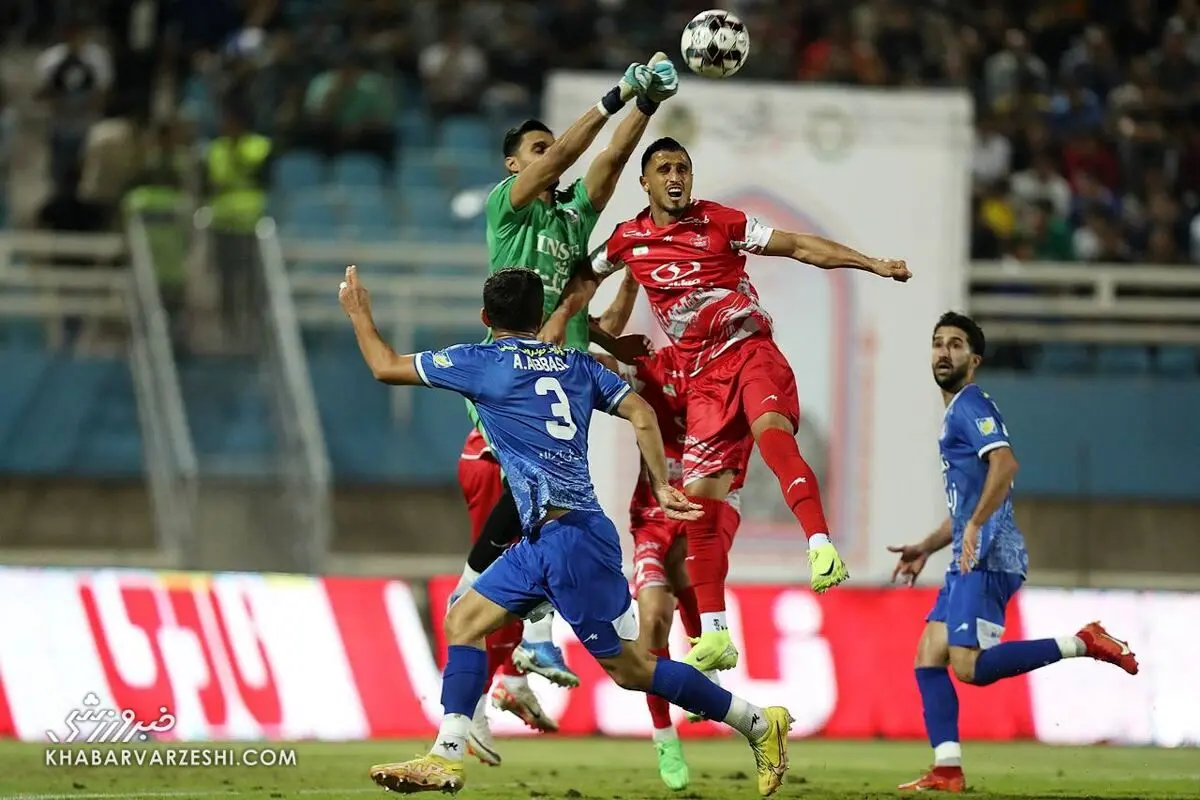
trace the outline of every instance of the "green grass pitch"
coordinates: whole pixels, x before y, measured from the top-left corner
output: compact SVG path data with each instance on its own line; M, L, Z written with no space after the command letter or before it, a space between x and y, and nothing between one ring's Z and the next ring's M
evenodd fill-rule
M361 743L302 743L275 746L295 749L296 766L171 766L143 762L143 766L47 766L44 745L0 742L0 800L87 800L169 798L306 798L310 800L387 796L367 778L367 769L374 763L403 760L425 749L427 742L402 741ZM720 800L757 797L749 750L735 739L684 743L692 772L692 787L681 793L671 793L658 780L651 743L641 740L541 738L500 741L504 765L493 769L470 760L463 796L501 800L655 800L674 797L680 800ZM1071 748L1029 744L965 744L970 798L1144 798L1200 798L1200 750L1103 747ZM899 797L894 785L917 776L931 755L922 743L801 741L791 742L791 772L778 797L823 800ZM197 745L218 750L225 745Z

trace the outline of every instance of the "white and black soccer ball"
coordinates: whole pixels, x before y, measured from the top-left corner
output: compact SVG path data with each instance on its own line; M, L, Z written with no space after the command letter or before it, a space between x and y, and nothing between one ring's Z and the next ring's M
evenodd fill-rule
M681 47L682 55L689 68L697 74L710 78L724 78L735 74L746 63L750 50L750 41L746 26L738 17L727 11L714 9L702 12L694 17L686 26L682 34Z

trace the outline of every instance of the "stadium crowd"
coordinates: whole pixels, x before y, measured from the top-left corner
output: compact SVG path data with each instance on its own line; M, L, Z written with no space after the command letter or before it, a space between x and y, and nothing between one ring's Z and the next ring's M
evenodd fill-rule
M18 3L2 13L7 30L49 45L37 61L37 98L54 106L46 141L55 190L41 216L43 225L95 227L111 223L124 190L158 180L192 188L188 158L234 123L271 138L275 151L306 147L328 156L349 152L371 153L391 169L412 144L396 117L419 104L435 127L448 118L474 115L497 121L534 112L549 68L616 69L659 48L672 51L678 32L698 7L684 2L636 3L625 0L419 0L161 0L114 2L80 5L88 16L53 20L46 4ZM754 55L735 80L774 80L876 86L967 86L975 100L977 123L973 170L972 256L979 259L1179 263L1200 261L1200 7L1198 0L997 0L989 2L882 0L848 4L834 0L742 0L727 4L743 15L752 33ZM1 99L0 158L11 152L15 126ZM116 146L144 136L145 148Z

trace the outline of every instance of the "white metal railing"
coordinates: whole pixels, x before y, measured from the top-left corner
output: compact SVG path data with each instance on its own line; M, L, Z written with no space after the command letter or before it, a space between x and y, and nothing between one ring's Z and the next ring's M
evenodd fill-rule
M128 314L129 274L125 262L125 249L121 236L105 235L35 232L11 232L0 234L0 316L27 319L41 319L56 325L70 317L101 320L124 320ZM84 266L88 262L97 258L112 266Z
M970 311L995 339L1026 342L1063 341L1097 343L1162 344L1200 344L1200 267L1193 265L1175 266L1128 264L1069 264L1036 262L1018 263L977 262L971 265L967 277L970 288Z
M126 225L131 265L131 364L138 401L154 512L163 546L181 566L191 566L196 549L195 531L198 494L198 464L182 394L172 343L171 326L163 303L145 219L141 214L133 214Z
M318 572L322 567L332 539L331 470L313 387L300 337L298 315L285 266L284 258L274 221L268 218L259 222L256 232L269 322L267 337L272 355L269 366L276 384L272 394L285 444L283 469L289 502L297 515L303 542L301 557L307 571Z

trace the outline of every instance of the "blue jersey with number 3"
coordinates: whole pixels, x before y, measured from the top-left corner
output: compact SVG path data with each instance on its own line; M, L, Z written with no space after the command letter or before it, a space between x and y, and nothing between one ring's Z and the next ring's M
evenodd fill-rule
M532 340L507 338L488 343L459 345L440 351L419 352L416 357L417 372L426 385L459 393L474 403L511 489L526 533L531 531L551 507L572 510L601 511L591 479L588 463L588 429L593 409L612 414L631 388L626 382L585 353Z
M951 572L958 569L964 531L982 494L988 473L987 455L1000 448L1011 447L1005 423L992 399L976 385L970 383L954 396L946 408L939 443L946 497L953 528ZM1027 574L1028 562L1024 539L1015 522L1010 491L999 508L981 528L978 570Z

